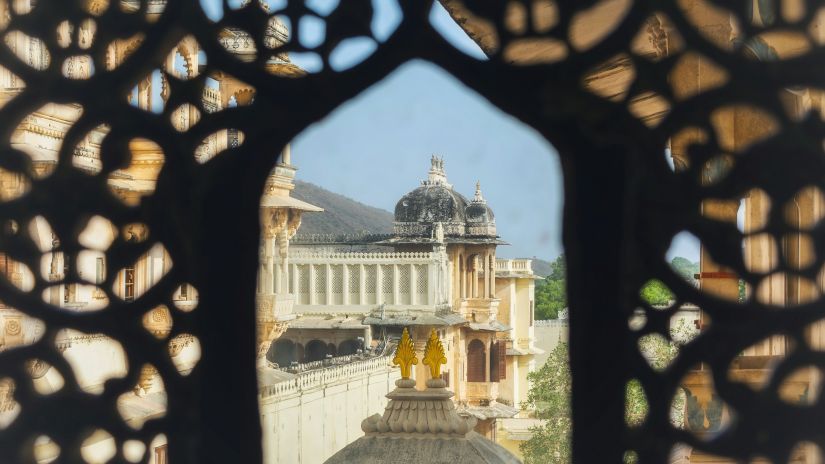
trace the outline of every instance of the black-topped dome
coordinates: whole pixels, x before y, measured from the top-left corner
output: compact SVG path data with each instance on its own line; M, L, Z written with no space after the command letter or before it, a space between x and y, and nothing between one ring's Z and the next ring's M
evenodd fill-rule
M395 222L423 223L448 222L465 222L465 210L468 204L467 199L447 186L440 185L424 185L403 196L395 206Z
M480 188L477 184L476 196L470 202L448 183L444 169L443 159L433 156L431 160L431 167L427 180L422 181L421 186L403 196L396 204L394 215L394 228L396 236L430 238L435 232L435 224L441 224L444 235L453 237L472 236L496 237L494 214L481 195Z
M481 193L480 183L477 183L475 196L472 201L465 209L465 215L467 223L495 223L495 218L492 209L488 206Z
M467 235L474 236L496 236L495 218L492 210L483 197L481 190L480 183L476 183L476 191L473 199L465 210L466 225Z

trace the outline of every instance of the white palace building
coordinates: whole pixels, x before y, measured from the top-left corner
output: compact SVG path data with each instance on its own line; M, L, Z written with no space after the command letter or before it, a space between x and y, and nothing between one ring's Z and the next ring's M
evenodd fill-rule
M271 346L267 354L268 361L282 368L308 363L332 364L340 357L389 355L405 326L416 340L426 340L432 328L436 330L445 348L448 361L441 376L455 395L460 412L478 419L477 431L500 442L507 442L507 431L495 425L498 419L519 417L519 405L527 399L527 373L535 368L534 356L542 351L534 346L534 276L529 259L496 259L496 247L504 244L497 235L494 215L477 184L474 197L468 200L448 183L442 159L433 156L427 179L396 203L393 235L339 236L295 235L290 241L286 257L275 252L272 273L276 288L294 300L295 319L287 323L288 328ZM413 372L423 389L425 367L419 364Z

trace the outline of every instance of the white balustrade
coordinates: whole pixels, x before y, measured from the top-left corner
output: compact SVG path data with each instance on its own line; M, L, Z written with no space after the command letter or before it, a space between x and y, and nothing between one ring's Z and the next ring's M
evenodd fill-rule
M354 378L363 377L391 370L391 356L381 356L328 367L299 373L296 378L283 381L269 385L262 386L259 390L259 395L263 398L296 394L302 391L311 390L347 381Z
M496 271L504 273L520 273L531 274L533 273L532 266L532 260L528 259L496 259Z

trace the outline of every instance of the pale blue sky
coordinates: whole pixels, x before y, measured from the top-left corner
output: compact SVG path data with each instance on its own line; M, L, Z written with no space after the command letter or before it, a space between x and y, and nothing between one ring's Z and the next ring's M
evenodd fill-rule
M366 204L393 211L396 202L403 194L415 188L426 177L431 154L443 155L449 182L465 196L472 197L476 180L480 180L484 195L496 214L498 233L512 245L498 248L501 257L538 257L551 260L561 252L561 211L563 199L560 168L556 152L548 142L531 128L505 114L435 65L422 61L413 61L401 67L384 80L342 106L325 119L311 126L293 141L293 162L299 169L297 177ZM430 19L439 31L455 46L476 59L486 59L480 50L437 4ZM337 70L355 66L376 48L371 39L356 39L338 46L331 58L331 66ZM372 0L377 12L371 27L377 39L384 40L393 32L400 18L395 2L390 0ZM311 47L323 42L323 20L302 20L303 31L299 39L306 46ZM676 240L671 254L698 260L698 249L694 240ZM317 71L321 62L308 55L292 55L293 61L311 71ZM325 15L337 5L338 0L308 0L307 4ZM200 0L212 18L220 17L220 0ZM269 0L270 6L277 7L281 0Z

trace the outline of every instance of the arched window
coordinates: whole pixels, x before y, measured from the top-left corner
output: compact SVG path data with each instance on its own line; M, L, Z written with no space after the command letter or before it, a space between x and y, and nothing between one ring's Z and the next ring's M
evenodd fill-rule
M469 343L467 351L467 382L482 382L486 381L486 356L484 343L477 339L474 339Z
M338 355L343 356L355 354L360 347L360 343L357 340L352 339L346 340L342 342L338 345Z
M295 343L293 341L286 339L280 339L272 343L266 357L270 362L277 363L281 367L289 366L293 362L298 362L298 355Z
M309 362L321 360L325 359L327 352L327 344L320 340L313 340L306 344L305 358L305 362Z

